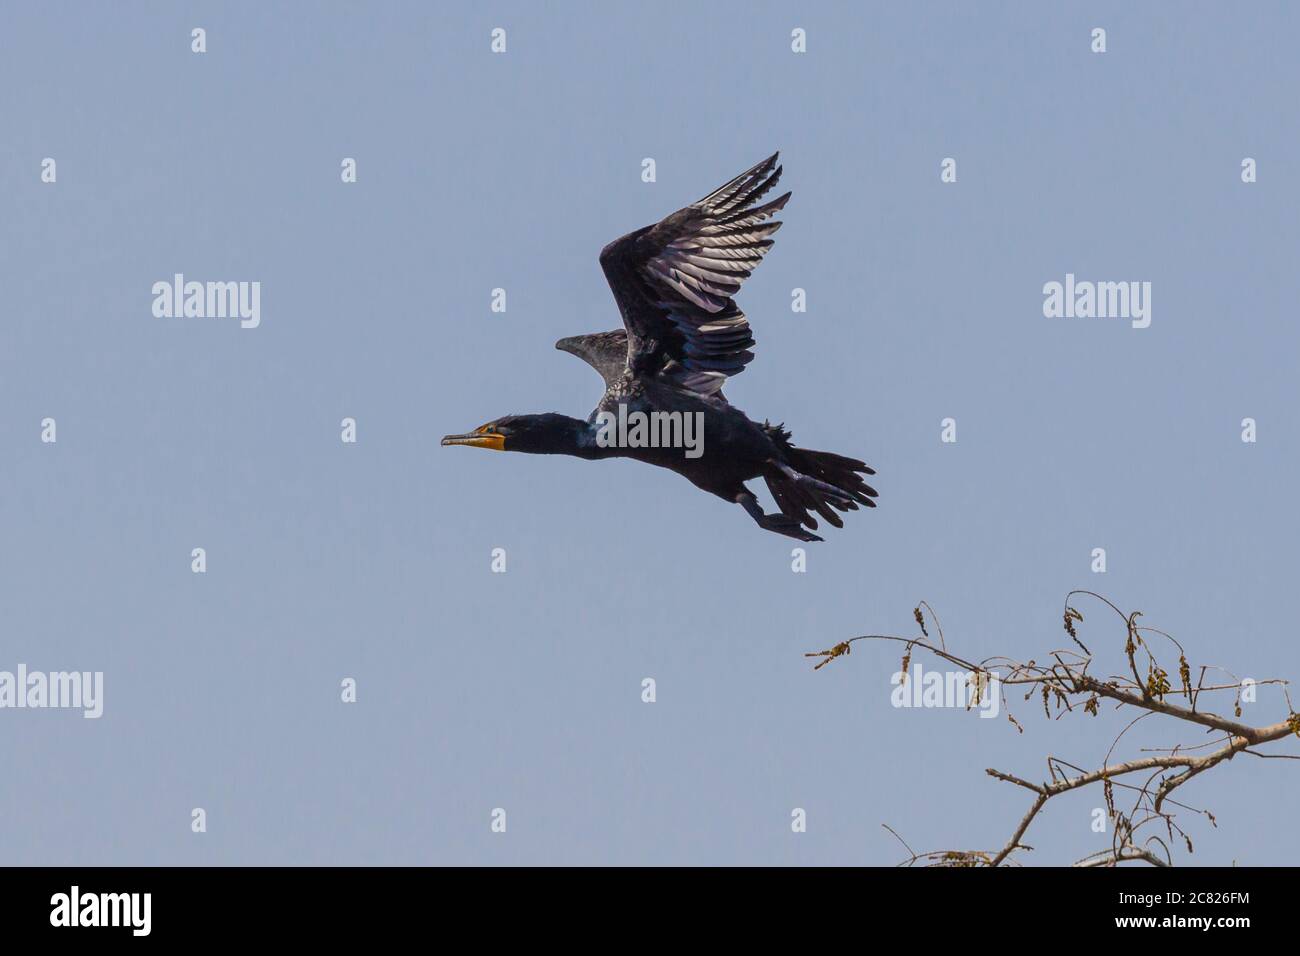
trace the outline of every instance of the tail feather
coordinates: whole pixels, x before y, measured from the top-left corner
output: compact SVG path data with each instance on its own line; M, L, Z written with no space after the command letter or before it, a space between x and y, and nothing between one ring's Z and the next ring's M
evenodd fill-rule
M877 491L862 478L861 474L874 475L874 471L860 461L831 453L802 449L791 447L786 454L795 469L841 490L860 503L870 507L875 507L873 498L877 497Z
M782 426L775 426L765 423L768 433L783 453L785 470L776 463L763 477L780 511L815 531L818 522L810 512L816 512L837 529L844 525L836 510L843 512L858 510L859 505L875 508L878 492L861 477L876 472L860 460L832 453L799 448L790 443L790 433Z

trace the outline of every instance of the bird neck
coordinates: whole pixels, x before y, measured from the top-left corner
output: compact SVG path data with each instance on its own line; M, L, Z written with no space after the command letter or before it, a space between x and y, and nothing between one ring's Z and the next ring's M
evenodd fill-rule
M559 454L591 459L606 457L607 450L596 443L596 429L592 423L556 413L538 417L546 422L542 434L536 436L517 450L542 454Z

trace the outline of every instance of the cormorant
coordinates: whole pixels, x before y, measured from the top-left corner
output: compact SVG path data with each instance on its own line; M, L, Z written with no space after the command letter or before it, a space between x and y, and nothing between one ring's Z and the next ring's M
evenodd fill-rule
M760 527L804 541L819 541L815 512L835 527L843 527L839 512L875 506L876 491L860 477L875 473L860 460L796 447L784 425L757 424L726 400L721 390L728 377L740 373L753 357L754 340L747 320L732 298L772 245L780 221L767 221L790 200L790 191L763 205L754 205L776 185L782 172L776 153L694 203L651 225L621 237L603 248L599 259L622 316L625 329L563 338L555 346L586 360L603 378L607 391L587 421L555 413L504 416L466 434L444 436L442 444L598 459L624 456L675 471L702 489L741 506ZM766 515L745 482L762 476L780 512ZM698 448L682 447L693 422L703 424L702 441ZM649 431L627 433L626 422L639 420L651 422Z

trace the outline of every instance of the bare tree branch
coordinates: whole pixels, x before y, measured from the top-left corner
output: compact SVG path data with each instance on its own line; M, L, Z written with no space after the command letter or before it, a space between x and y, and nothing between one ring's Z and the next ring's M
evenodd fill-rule
M1080 711L1096 717L1101 700L1113 701L1116 707L1142 711L1116 736L1098 769L1086 770L1049 755L1048 780L1040 783L990 767L988 775L1034 793L1034 799L1005 844L998 850L944 850L916 853L892 827L885 826L910 854L901 866L997 866L1013 862L1016 851L1033 849L1022 841L1041 810L1055 796L1101 784L1109 816L1114 821L1112 846L1075 863L1081 867L1112 867L1128 861L1166 867L1174 864L1168 842L1154 833L1139 844L1137 834L1147 826L1161 825L1170 842L1180 838L1191 853L1192 841L1176 820L1177 809L1200 815L1215 825L1213 814L1170 799L1171 792L1242 752L1263 758L1300 759L1298 754L1262 753L1257 748L1300 733L1300 717L1291 705L1287 680L1275 679L1249 682L1252 686L1279 685L1285 700L1288 716L1275 723L1256 727L1241 720L1244 682L1206 684L1206 676L1211 670L1237 678L1218 665L1202 665L1195 687L1184 648L1170 633L1138 623L1141 611L1126 613L1107 599L1091 591L1072 591L1067 596L1062 625L1081 651L1052 650L1049 665L997 657L971 662L949 650L934 609L922 600L913 612L920 636L862 635L804 656L821 658L814 671L849 653L857 641L891 642L904 644L901 672L905 682L913 651L918 648L963 669L974 679L974 699L995 687L1006 707L1005 687L1029 687L1025 698L1040 696L1045 714L1053 720ZM1128 674L1101 679L1089 673L1095 658L1076 633L1085 616L1069 602L1078 595L1094 598L1113 611L1124 624L1123 654ZM1112 754L1134 724L1150 716L1162 716L1223 734L1212 742L1155 749L1155 755L1111 763ZM1230 718L1199 707L1201 696L1232 691L1234 716ZM1159 660L1151 642L1178 652L1177 688ZM1117 788L1136 795L1128 813L1115 806ZM926 615L940 636L938 645L930 641ZM1022 725L1007 710L1008 719L1020 730ZM1121 778L1147 774L1131 783ZM1181 695L1188 704L1174 702Z

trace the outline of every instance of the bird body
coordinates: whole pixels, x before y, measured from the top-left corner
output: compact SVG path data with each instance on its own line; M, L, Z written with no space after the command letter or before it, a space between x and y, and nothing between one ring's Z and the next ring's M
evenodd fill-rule
M876 492L861 477L875 472L857 459L795 447L785 426L754 422L722 395L722 385L752 361L754 340L747 319L731 298L772 246L771 237L781 224L767 220L791 198L789 192L763 205L755 205L777 183L782 171L773 156L660 222L623 236L603 249L599 259L622 315L624 329L562 338L555 347L581 357L601 375L606 391L586 421L555 413L501 417L468 434L445 436L443 445L462 445L545 454L566 454L588 459L626 457L675 471L702 489L743 507L761 528L806 541L818 541L816 513L836 527L843 527L838 513L875 505ZM762 476L780 512L766 515L744 483ZM623 435L625 422L652 422L648 438ZM696 424L698 447L656 440L661 436L688 436Z

